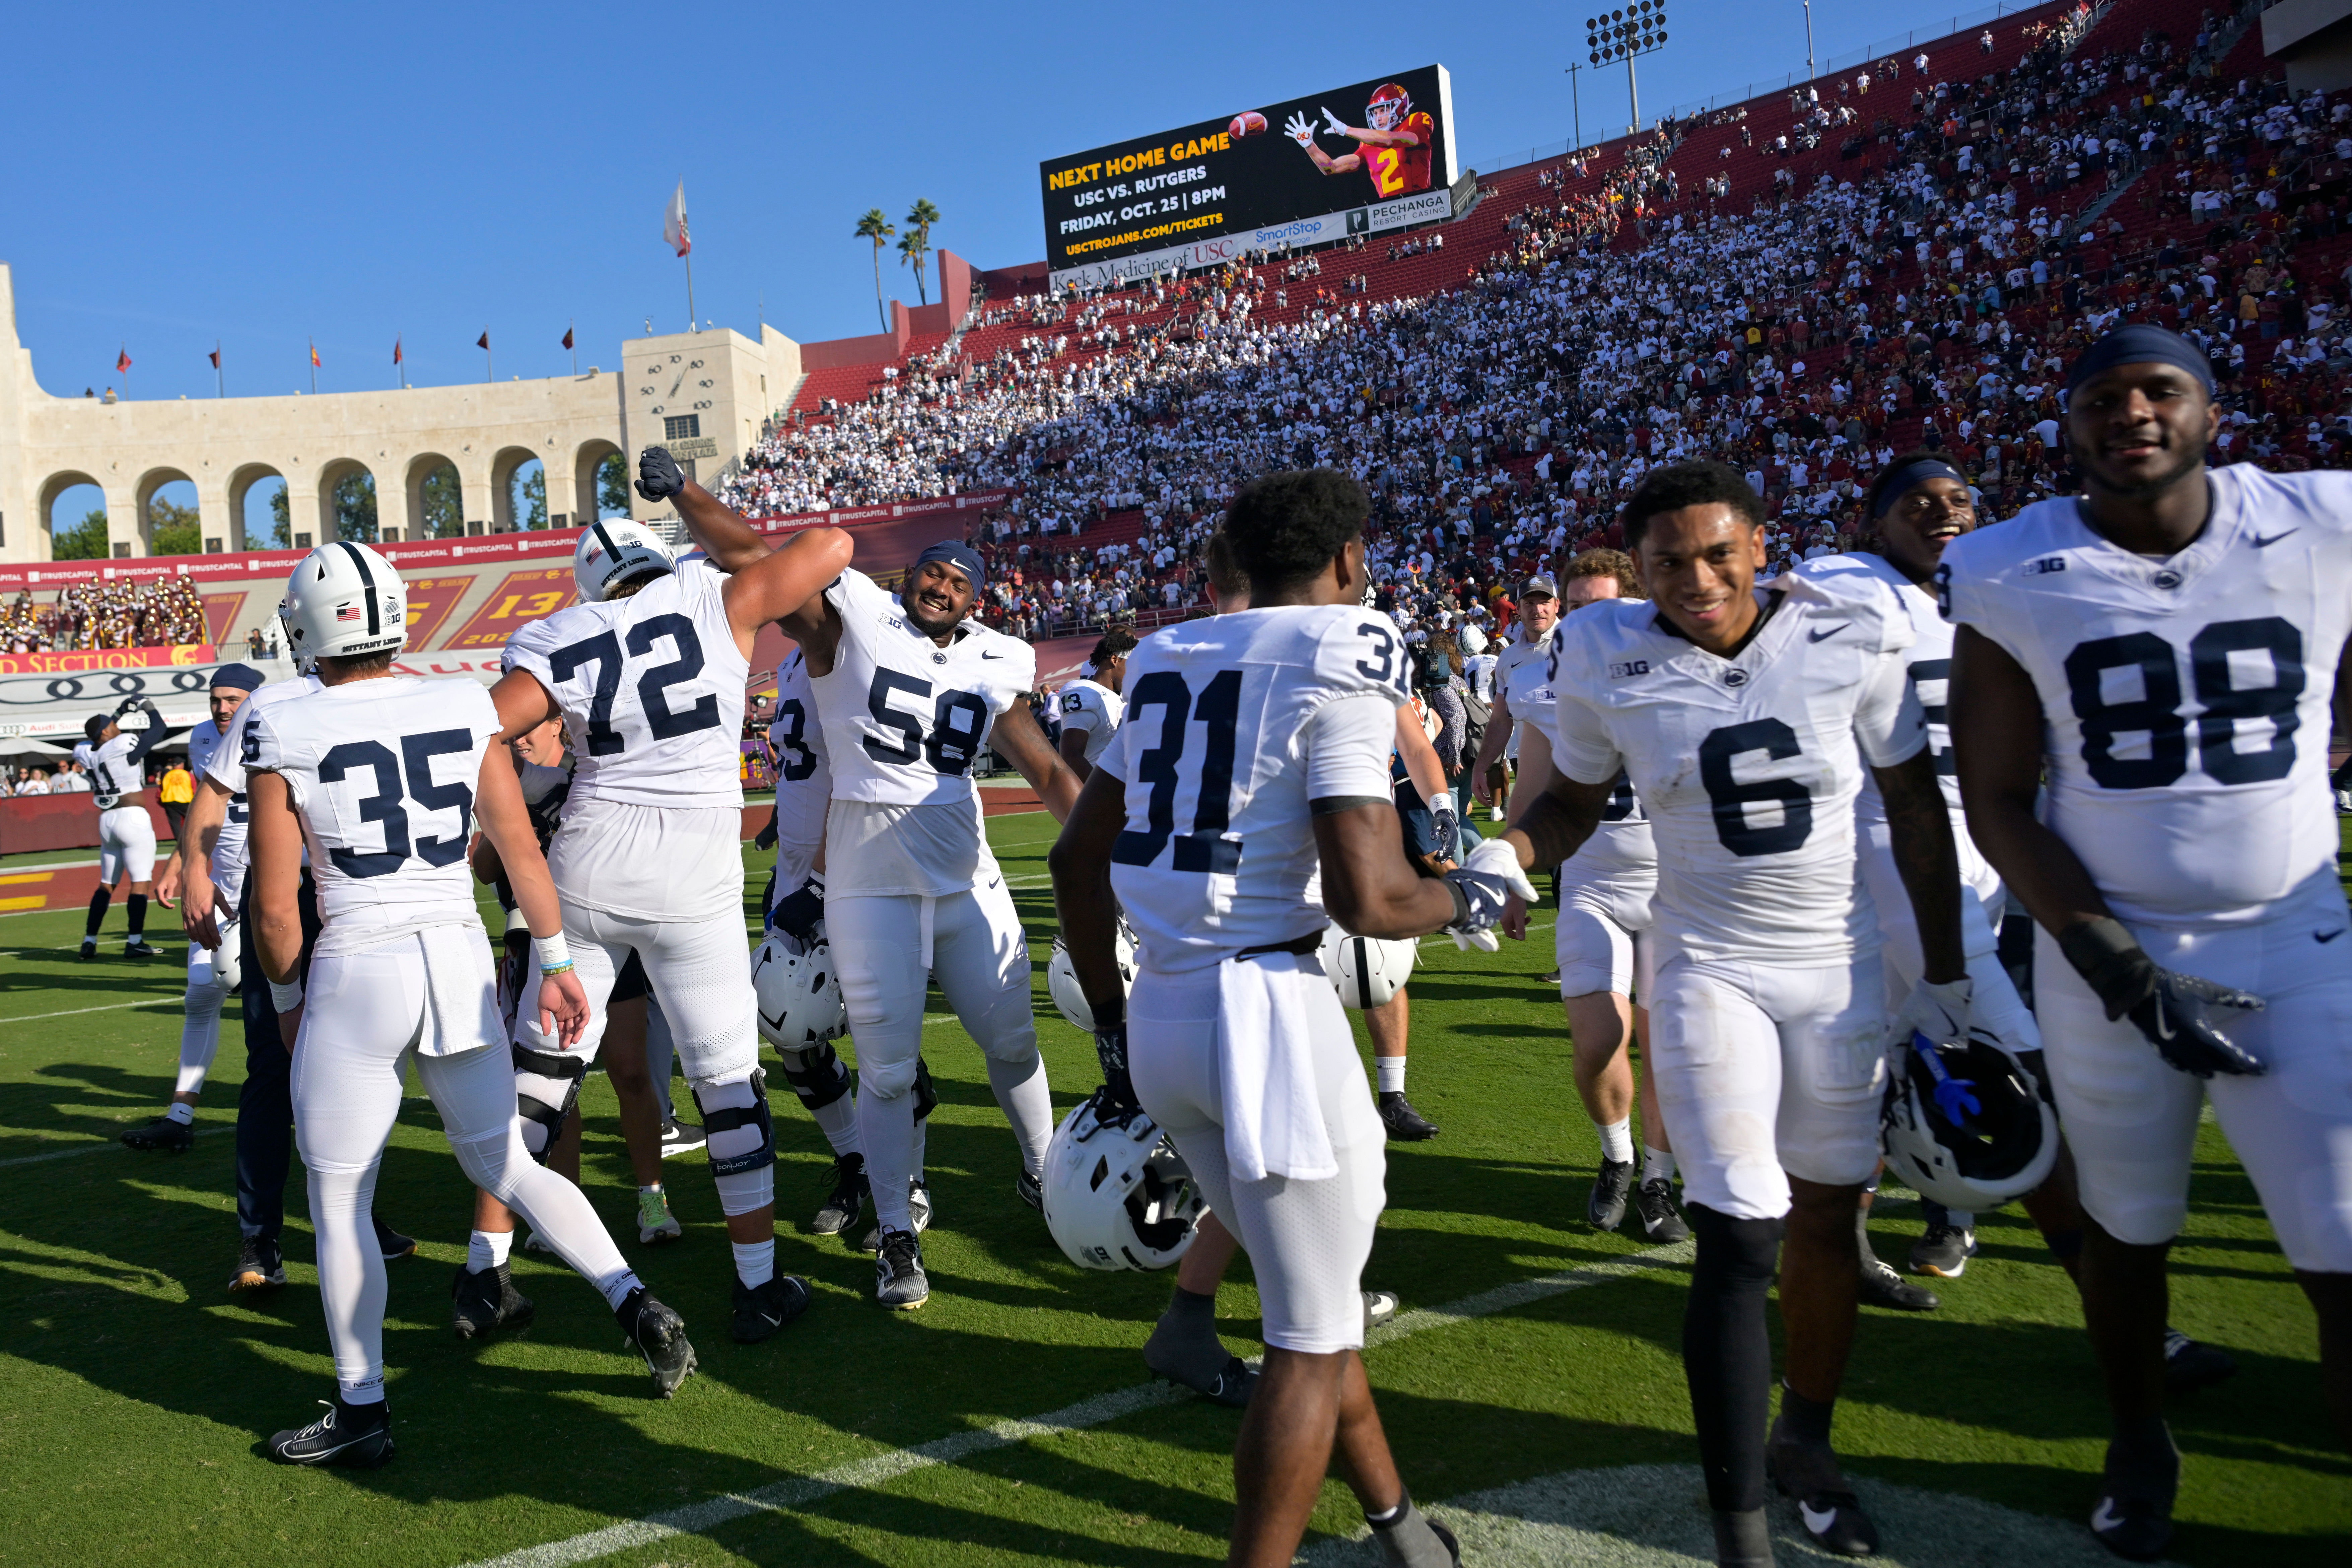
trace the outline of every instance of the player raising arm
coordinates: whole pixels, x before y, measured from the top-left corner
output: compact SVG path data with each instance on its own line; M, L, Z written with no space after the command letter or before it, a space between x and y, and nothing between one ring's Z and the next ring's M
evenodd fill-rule
M984 1056L992 1089L1021 1147L1015 1192L1033 1207L1042 1206L1042 1167L1055 1122L1036 1041L1026 935L984 835L973 769L991 748L1023 775L1057 822L1066 820L1078 793L1077 779L1047 743L1025 700L1036 679L1034 649L969 618L984 582L983 562L970 546L945 541L921 552L895 596L861 572L841 566L828 586L780 618L803 648L830 761L835 798L826 816L824 920L858 1056L857 1125L878 1226L877 1300L897 1310L921 1307L929 1295L913 1215L924 999L932 978ZM641 492L676 499L681 518L722 569L763 570L767 547L740 518L679 473L667 453L654 447L641 458Z
M1951 725L1960 788L1974 839L2040 927L2034 974L2038 1019L2086 1222L2079 1283L2114 1421L2092 1531L2120 1556L2151 1560L2166 1548L2181 1461L2163 1419L2168 1249L2183 1223L2200 1107L2208 1095L2318 1317L2322 1377L2334 1418L2352 1444L2352 986L2326 744L2352 618L2352 480L2335 473L2271 475L2245 463L2209 472L2203 456L2220 421L2204 355L2169 331L2138 324L2108 332L2071 367L2064 437L2086 489L1948 544L1938 575L1947 615L1958 625Z
M1343 1010L1316 956L1330 920L1356 934L1402 939L1445 929L1490 948L1507 891L1532 892L1500 845L1486 843L1444 879L1421 878L1405 856L1388 768L1410 668L1402 637L1385 615L1363 607L1365 492L1344 474L1316 470L1269 475L1244 487L1222 528L1250 584L1250 608L1159 631L1130 656L1127 721L1102 757L1050 858L1058 909L1111 1094L1143 1110L1171 1136L1211 1205L1250 1252L1261 1295L1267 1354L1234 1453L1237 1511L1228 1562L1266 1567L1290 1563L1336 1447L1388 1563L1442 1568L1459 1560L1451 1537L1416 1513L1392 1461L1360 1361L1365 1311L1359 1283L1384 1198L1384 1131L1365 1083ZM1122 994L1114 939L1122 906L1138 933L1139 970L1130 999Z
M1720 1562L1748 1568L1772 1561L1763 1503L1767 1473L1800 1502L1808 1531L1832 1552L1874 1552L1877 1534L1842 1476L1829 1430L1855 1324L1859 1264L1853 1214L1877 1163L1888 1010L1869 900L1857 894L1853 806L1866 763L1884 795L1893 849L1922 943L1925 976L1895 1015L1902 1035L1966 1040L1970 1011L1960 931L1958 864L1919 708L1901 656L1913 638L1909 618L1883 584L1784 577L1761 593L1754 581L1766 558L1761 501L1736 471L1717 463L1683 463L1652 471L1626 505L1625 532L1650 602L1604 599L1563 620L1555 637L1556 775L1505 838L1523 865L1560 863L1583 845L1605 814L1622 773L1651 817L1658 867L1651 1063L1680 1165L1698 1254L1684 1327L1684 1356ZM1767 1438L1770 1359L1764 1303L1785 1233L1780 1298L1788 1346L1782 1408Z

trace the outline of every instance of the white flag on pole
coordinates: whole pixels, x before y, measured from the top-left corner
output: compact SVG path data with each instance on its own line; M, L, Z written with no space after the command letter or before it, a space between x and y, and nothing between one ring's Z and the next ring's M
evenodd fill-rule
M664 224L664 238L682 258L691 250L682 179L666 211Z

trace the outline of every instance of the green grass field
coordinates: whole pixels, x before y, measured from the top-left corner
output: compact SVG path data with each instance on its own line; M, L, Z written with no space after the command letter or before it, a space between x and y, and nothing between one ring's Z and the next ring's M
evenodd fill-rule
M425 1099L411 1098L385 1160L378 1211L424 1245L393 1269L387 1345L400 1455L374 1473L289 1471L257 1458L257 1439L307 1418L332 1386L298 1170L289 1201L288 1289L255 1301L225 1292L236 1252L230 1128L244 1056L233 1009L190 1154L142 1158L110 1142L168 1097L178 1038L179 954L141 969L119 959L119 908L102 964L75 963L78 911L0 919L0 1562L467 1564L488 1559L664 1564L1179 1563L1222 1556L1236 1414L1148 1384L1139 1348L1169 1293L1167 1276L1088 1275L1068 1264L1013 1192L1014 1156L974 1047L950 1017L933 1018L929 1052L942 1098L929 1142L938 1219L925 1247L935 1295L920 1314L877 1310L866 1255L802 1233L830 1166L822 1140L790 1095L778 1093L780 1266L816 1282L810 1314L763 1347L728 1340L729 1251L699 1154L671 1163L683 1243L640 1249L610 1089L591 1079L585 1169L593 1197L633 1259L695 1332L702 1371L672 1403L654 1401L597 1296L559 1266L518 1254L517 1281L541 1306L530 1329L469 1346L448 1331L449 1275L464 1256L470 1198ZM1409 1313L1367 1356L1388 1430L1415 1494L1463 1525L1474 1563L1673 1563L1705 1554L1706 1529L1677 1351L1687 1259L1580 1223L1598 1144L1572 1091L1544 916L1535 941L1486 959L1429 942L1415 982L1412 1095L1444 1136L1390 1152L1388 1211L1367 1280L1401 1292ZM1901 1563L2105 1562L2084 1531L2106 1421L2073 1290L2015 1210L1981 1220L1982 1254L1933 1316L1866 1313L1839 1416L1838 1442ZM2174 1560L2209 1565L2352 1563L2352 1463L2336 1447L2316 1386L2315 1328L2238 1163L2211 1125L2203 1130L2189 1232L2175 1256L2172 1321L2238 1356L2241 1376L2178 1405L2172 1421L2188 1459ZM991 823L1036 949L1039 1029L1060 1106L1094 1087L1092 1048L1045 999L1046 816ZM1369 1563L1357 1510L1330 1486L1307 1560ZM1228 1342L1255 1354L1255 1300L1242 1259L1219 1300ZM1899 1264L1920 1222L1898 1201L1875 1222L1880 1253Z

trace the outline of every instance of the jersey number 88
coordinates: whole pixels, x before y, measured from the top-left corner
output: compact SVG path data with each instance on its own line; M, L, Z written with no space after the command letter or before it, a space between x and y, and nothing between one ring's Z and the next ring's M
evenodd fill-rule
M2219 784L2234 785L2278 780L2291 773L2295 758L2296 706L2306 684L2299 630L2284 618L2270 616L2216 623L2198 632L2189 644L2191 687L2203 710L2197 720L2197 745L2203 772ZM2168 787L2187 772L2189 722L2179 711L2183 695L2177 650L2154 632L2141 631L2082 643L2068 655L2063 664L2074 711L2083 730L2083 759L2094 781L2108 789ZM2231 660L2236 654L2265 657L2273 675L2272 685L2241 689L2234 680ZM2270 744L2259 751L2240 751L2236 744L2239 720L2268 720L2273 727ZM2137 671L2141 694L2128 700L2109 700L2105 677L2118 671ZM2117 740L2144 736L2145 756L2117 756Z

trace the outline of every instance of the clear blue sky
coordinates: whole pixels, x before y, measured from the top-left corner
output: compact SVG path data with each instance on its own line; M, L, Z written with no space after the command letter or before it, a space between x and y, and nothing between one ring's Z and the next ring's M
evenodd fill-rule
M1568 62L1584 56L1582 10L1501 0L1458 7L1368 1L1291 12L1212 6L434 5L392 6L26 6L11 25L0 258L14 266L19 333L51 393L114 385L117 347L128 346L132 397L212 396L207 352L221 342L231 395L307 391L306 339L316 336L321 392L393 385L395 333L417 384L478 380L486 368L474 340L488 328L499 379L568 372L560 339L576 320L581 364L615 365L620 339L686 324L681 266L660 243L661 208L680 176L689 197L698 313L747 331L766 319L804 342L876 330L870 248L849 234L859 213L877 204L895 220L919 196L944 212L935 240L987 267L1042 257L1035 167L1045 158L1434 59L1450 68L1463 165L1569 135ZM1805 15L1797 0L1673 0L1668 49L1640 63L1644 113L1803 66ZM1812 25L1822 58L1952 16L1957 7L1898 0L1816 0ZM1584 126L1626 118L1622 68L1585 78ZM893 251L884 261L886 292L916 296Z

